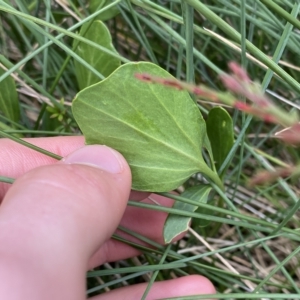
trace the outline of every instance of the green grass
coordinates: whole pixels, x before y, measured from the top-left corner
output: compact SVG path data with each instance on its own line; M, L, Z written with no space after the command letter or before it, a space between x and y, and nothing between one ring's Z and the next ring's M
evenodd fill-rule
M111 7L117 7L119 12L116 16L105 15L114 46L119 54L110 51L78 35L80 26L95 19L104 9L97 11L89 11L88 0L64 1L66 8L47 0L41 1L17 0L12 7L10 1L0 1L0 63L7 71L0 73L0 82L11 74L17 87L20 116L15 118L0 111L0 136L12 138L17 142L23 137L63 135L79 135L79 129L71 113L70 104L79 91L74 64L75 59L101 80L103 75L77 55L74 48L74 41L86 43L120 59L122 63L133 61L150 61L159 65L179 79L192 83L203 84L220 91L225 89L217 76L228 71L227 63L234 60L245 67L250 77L261 83L263 89L278 106L288 112L298 110L300 98L300 39L299 2L290 0L275 1L267 0L220 0L200 1L196 0L174 1L127 0L111 2ZM224 164L228 168L224 177L226 188L224 192L215 187L216 192L211 196L207 204L200 204L203 210L195 212L176 212L195 218L211 220L209 225L202 228L195 226L194 230L200 234L207 244L191 230L183 240L171 246L164 247L148 240L155 248L141 247L144 254L138 258L141 264L138 268L132 260L123 261L109 269L107 265L88 273L88 294L92 295L121 286L124 281L130 284L143 281L142 275L150 273L149 289L154 280L163 280L188 274L202 274L212 281L220 294L215 299L300 299L299 215L299 180L278 178L273 184L249 188L247 183L258 170L271 170L283 163L298 164L300 152L297 148L285 145L273 136L281 127L266 123L243 113L227 108L234 121L235 142ZM172 208L164 208L130 201L130 205L172 212ZM199 107L205 119L212 105L201 100ZM201 181L200 177L194 176L184 185L187 187ZM192 203L189 199L167 194L177 200ZM142 240L146 239L128 230L127 232ZM10 182L14 179L0 177L1 181ZM102 284L97 281L98 275L102 280ZM117 280L115 274L122 274ZM50 118L54 112L56 117Z

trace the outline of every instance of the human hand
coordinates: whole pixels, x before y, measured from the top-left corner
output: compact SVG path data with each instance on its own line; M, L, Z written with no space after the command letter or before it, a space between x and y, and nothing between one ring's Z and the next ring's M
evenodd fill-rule
M64 161L59 162L8 140L0 139L0 175L19 178L10 188L8 184L0 184L0 199L4 198L0 208L0 299L10 300L15 299L73 299L85 299L85 271L106 262L118 260L138 255L138 250L110 238L119 223L155 241L163 243L162 230L166 217L164 213L126 206L129 196L137 199L146 194L130 193L131 179L130 170L124 158L118 153L104 146L84 146L84 140L80 137L63 138L31 139L27 141L65 157ZM154 299L187 295L215 293L212 285L205 277L194 275L162 282L155 282L146 299ZM147 285L145 283L119 289L95 297L92 299L140 299ZM172 206L172 200L163 197L153 196L161 205ZM146 198L143 202L150 202Z

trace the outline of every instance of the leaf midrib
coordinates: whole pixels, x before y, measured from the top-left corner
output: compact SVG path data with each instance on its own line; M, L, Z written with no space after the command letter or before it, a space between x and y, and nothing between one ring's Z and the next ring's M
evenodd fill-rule
M177 152L181 154L186 157L192 161L195 161L197 164L198 166L199 162L199 161L192 156L186 154L188 153L180 151L178 149L173 147L169 144L164 143L163 141L159 140L145 132L142 131L129 123L127 123L113 115L110 114L98 108L93 107L92 105L87 103L88 102L81 101L82 103L91 108L94 110L97 110L105 115L106 115L119 122L122 124L126 125L126 126L131 128L143 135L155 141L156 143L161 144L172 150L172 151L176 153ZM95 130L94 128L91 129ZM199 154L201 155L200 151Z
M161 107L163 107L166 113L169 115L173 122L176 126L182 133L191 144L192 146L193 144L194 148L198 149L198 147L194 142L186 133L179 125L176 121L174 117L165 105L161 102L159 98L155 92L153 85L149 85L151 90L156 98ZM174 100L174 97L173 98Z

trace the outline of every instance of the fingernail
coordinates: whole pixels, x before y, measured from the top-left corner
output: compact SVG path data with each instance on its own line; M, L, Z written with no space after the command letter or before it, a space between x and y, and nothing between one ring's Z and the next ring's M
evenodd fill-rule
M89 145L79 149L69 155L60 161L63 163L68 164L83 164L93 166L114 174L121 173L123 169L124 158L116 151L106 146L101 145Z

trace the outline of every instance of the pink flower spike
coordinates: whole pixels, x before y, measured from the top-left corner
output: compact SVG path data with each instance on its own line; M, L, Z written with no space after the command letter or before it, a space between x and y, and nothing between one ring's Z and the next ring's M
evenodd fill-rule
M152 82L152 80L151 76L147 74L137 73L135 75L136 78L142 81L148 82Z
M264 116L263 114L263 120L268 123L278 123L278 120L272 115L265 114Z
M279 138L285 142L289 144L295 145L300 144L300 123L297 123L292 126L280 131L275 134L275 136Z
M205 98L215 102L220 102L217 96L212 92L206 91L202 89L199 87L193 87L193 88L191 92L195 94L197 96Z
M234 107L237 109L248 112L251 111L252 111L252 107L247 104L243 102L237 101L239 102L234 103Z
M204 93L204 92L201 88L197 87L194 87L193 89L193 93L196 95L203 95Z
M278 178L281 177L285 178L292 175L295 170L295 168L290 166L282 168L275 169L277 170L271 172L269 171L264 171L260 172L253 177L248 184L250 187L256 185L266 184L272 182Z
M229 67L233 74L236 75L237 78L243 82L248 83L250 82L250 78L249 78L247 73L240 65L235 62L230 62L229 65Z
M162 84L167 86L175 88L181 90L183 89L182 85L177 80L171 79L163 79L162 82Z
M221 75L220 78L226 88L235 93L239 94L243 94L244 90L245 90L243 86L233 77L228 75Z
M250 95L249 95L248 99L249 99L253 102L258 106L262 108L266 108L270 106L271 106L271 102L263 95L259 94L261 95L257 95L253 93ZM250 97L251 96L253 97Z

